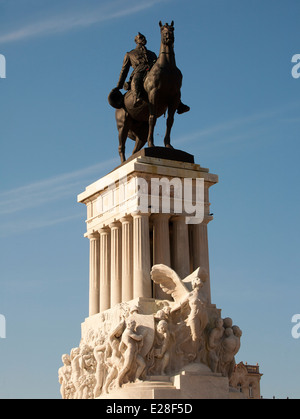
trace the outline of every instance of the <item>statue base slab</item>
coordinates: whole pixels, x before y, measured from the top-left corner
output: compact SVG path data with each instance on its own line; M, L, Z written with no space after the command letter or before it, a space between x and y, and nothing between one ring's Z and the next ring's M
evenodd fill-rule
M199 363L195 363L189 365L178 374L171 376L150 376L144 381L124 384L121 388L115 389L108 394L101 395L98 399L189 399L243 399L245 395L230 387L228 378L218 373L213 373L206 365Z
M190 163L194 164L194 156L188 153L178 149L162 147L156 146L157 147L144 148L130 156L123 164L124 166L128 162L133 160L139 157L152 157L160 159L166 159L172 161L176 161Z

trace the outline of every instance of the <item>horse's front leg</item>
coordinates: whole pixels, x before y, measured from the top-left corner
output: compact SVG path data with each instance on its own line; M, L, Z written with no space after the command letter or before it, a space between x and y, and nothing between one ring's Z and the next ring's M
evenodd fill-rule
M171 131L174 121L174 115L176 111L177 108L172 105L172 106L168 108L168 115L166 123L166 131L164 141L165 147L172 148L173 148L171 145L171 140L170 135Z
M125 145L127 137L127 135L126 130L125 132L123 128L122 127L119 131L119 144L118 151L120 156L121 162L122 163L124 163L126 161L125 154Z
M153 94L152 99L149 94L149 128L147 141L148 145L148 147L154 147L154 130L156 123L157 118L156 113L155 98Z

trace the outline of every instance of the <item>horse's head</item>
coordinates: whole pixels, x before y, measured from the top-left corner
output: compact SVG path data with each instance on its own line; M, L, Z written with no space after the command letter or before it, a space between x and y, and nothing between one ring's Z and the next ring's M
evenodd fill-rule
M161 39L163 44L173 46L175 38L174 35L174 21L171 22L171 26L167 23L166 22L163 26L161 20L159 23L161 34Z

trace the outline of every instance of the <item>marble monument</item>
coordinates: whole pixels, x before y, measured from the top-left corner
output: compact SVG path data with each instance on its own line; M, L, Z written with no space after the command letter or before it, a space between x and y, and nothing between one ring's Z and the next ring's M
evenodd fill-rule
M62 399L130 399L238 398L242 396L228 385L235 366L235 357L240 347L242 332L230 317L224 317L211 299L208 236L208 224L213 218L210 210L209 189L218 182L218 176L195 162L194 156L171 147L170 136L175 110L179 114L189 111L189 107L181 102L180 95L182 76L176 65L174 51L174 23L163 25L160 21L161 41L160 54L157 59L145 47L146 39L140 32L136 38L137 48L126 54L118 85L109 95L109 103L116 108L116 117L119 139L120 166L87 187L78 196L78 202L86 205L87 212L85 237L89 240L89 314L81 326L81 341L62 357L62 364L58 373ZM157 117L168 110L168 116L164 147L154 147L153 132ZM125 142L128 136L135 141L133 156L125 160ZM130 66L134 67L134 74L130 79L127 93L121 93Z

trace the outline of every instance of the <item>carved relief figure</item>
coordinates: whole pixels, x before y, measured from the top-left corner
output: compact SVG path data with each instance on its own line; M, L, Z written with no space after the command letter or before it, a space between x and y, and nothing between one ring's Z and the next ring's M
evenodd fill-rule
M96 384L94 390L94 398L97 398L101 393L104 382L106 369L105 364L105 353L107 345L106 345L104 336L101 336L101 337L96 343L94 350L94 357L96 361L96 369L95 374Z
M122 335L121 341L119 349L122 354L124 360L122 369L119 373L118 378L118 385L121 387L127 374L129 373L134 374L134 381L140 378L146 367L146 364L143 358L139 353L143 342L143 335L138 335L135 331L136 324L135 320L131 320L129 319L126 324L126 328Z
M121 362L121 353L119 349L120 343L120 338L123 332L125 325L124 319L118 325L112 332L109 336L107 343L107 349L106 358L105 362L108 369L108 374L104 383L103 390L105 393L109 393L109 387L113 381L117 379Z
M69 381L71 377L71 360L69 355L65 353L62 357L63 366L59 369L58 373L59 377L59 382L61 386L60 388L60 392L63 399L67 399L70 395L67 388Z
M171 334L169 330L168 322L165 320L160 320L156 327L156 333L155 342L152 353L154 363L152 367L149 369L148 373L155 371L160 375L166 375L166 369L168 366L170 359L170 354L169 349L171 341Z
M242 334L241 330L237 325L232 327L227 327L224 332L224 336L221 344L220 355L220 371L224 376L231 377L235 364L235 356L238 351L240 347L240 338Z
M192 345L191 350L188 356L190 360L194 360L197 356L198 351L204 346L202 339L203 332L208 323L208 317L206 307L206 303L202 302L201 289L202 287L207 275L205 271L199 268L192 274L188 277L192 290L190 293L187 287L188 284L187 279L181 280L174 270L164 265L160 264L152 267L151 275L154 282L160 285L164 292L171 294L175 302L175 307L172 308L171 313L178 310L185 311L187 317L185 321L186 325L190 328L190 333L179 345L178 353L180 353L182 347L188 340L192 339Z
M206 309L206 304L201 301L200 294L200 289L202 288L203 284L200 278L195 278L192 282L193 291L190 293L186 299L188 302L190 309L190 313L187 320L187 326L189 326L191 331L191 336L193 344L193 352L196 359L197 352L200 348L202 335L204 330L208 323L208 317ZM182 304L185 302L183 300Z
M78 398L80 385L81 370L80 365L80 349L81 348L77 347L72 349L70 353L71 365L71 380L74 387L74 393L71 398Z
M70 355L65 354L62 358L63 365L58 372L61 394L63 399L88 399L102 397L116 388L144 379L150 375L165 375L177 373L189 363L204 363L214 372L220 373L230 379L235 365L235 356L240 347L240 340L242 333L239 327L233 324L232 319L228 317L221 319L219 310L207 303L202 287L205 280L205 271L199 268L182 281L172 269L164 265L154 265L151 272L152 280L159 285L167 294L171 294L174 301L166 300L153 300L153 312L144 314L144 308L128 304L118 307L116 311L105 312L105 323L99 315L100 323L86 331L79 346L71 350ZM109 330L111 324L117 325Z
M171 307L166 305L161 309L156 312L158 313L155 313L154 318L157 320L164 320L168 321L170 316L171 308Z
M213 372L218 372L219 366L219 355L220 347L224 333L223 320L222 318L218 318L215 322L215 326L211 331L209 334L208 339L207 345L208 351L208 362L209 366Z
M94 377L95 369L95 359L93 355L93 351L91 347L86 344L82 344L80 347L79 360L78 364L79 364L80 377L78 381L77 391L76 398L81 399L87 399L93 397L93 390L95 383L95 375Z

